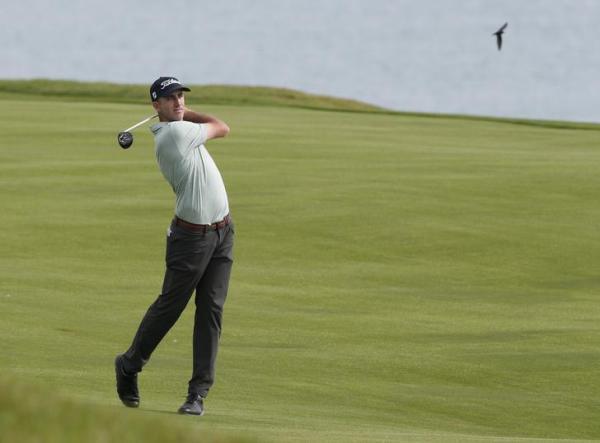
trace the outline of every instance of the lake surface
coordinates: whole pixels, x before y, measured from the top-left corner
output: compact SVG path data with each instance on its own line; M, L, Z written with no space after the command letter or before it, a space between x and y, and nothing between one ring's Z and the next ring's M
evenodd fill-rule
M49 78L150 84L159 75L175 75L189 84L236 84L287 87L308 92L351 98L397 110L600 122L600 2L592 0L504 0L498 3L487 0L363 0L269 0L212 2L176 0L168 2L134 0L72 1L25 0L0 4L0 37L3 45L0 78ZM498 52L493 34L504 22L508 22L502 50Z

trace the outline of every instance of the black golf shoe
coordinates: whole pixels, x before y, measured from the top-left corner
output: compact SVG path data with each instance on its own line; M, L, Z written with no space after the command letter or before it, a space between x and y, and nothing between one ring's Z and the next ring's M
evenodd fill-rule
M193 415L202 416L204 413L204 398L197 394L193 393L189 393L185 402L179 409L178 412L180 414Z
M130 374L125 371L123 364L123 355L118 355L115 359L115 367L118 396L125 406L133 408L138 408L140 400L137 382L137 373Z

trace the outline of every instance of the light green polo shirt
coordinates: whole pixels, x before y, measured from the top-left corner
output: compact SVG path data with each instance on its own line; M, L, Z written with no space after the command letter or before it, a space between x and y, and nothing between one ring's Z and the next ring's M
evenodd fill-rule
M155 154L161 171L176 195L175 215L188 222L198 224L210 224L223 220L229 212L228 199L222 177L214 161L205 147L206 137L206 125L183 121L155 123L151 128L155 138Z

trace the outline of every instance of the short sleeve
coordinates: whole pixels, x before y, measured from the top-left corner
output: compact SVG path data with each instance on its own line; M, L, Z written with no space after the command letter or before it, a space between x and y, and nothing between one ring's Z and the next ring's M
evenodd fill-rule
M172 123L173 135L175 143L182 155L185 157L205 143L207 131L206 125L184 121L179 121L181 122Z
M186 145L190 145L196 148L205 143L206 141L207 128L205 124L201 124L189 122L181 122L182 124L180 126L183 130Z

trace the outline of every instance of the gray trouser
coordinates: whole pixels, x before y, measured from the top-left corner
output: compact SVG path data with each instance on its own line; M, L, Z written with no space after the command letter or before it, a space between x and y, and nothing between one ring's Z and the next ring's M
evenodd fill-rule
M189 384L188 391L205 397L214 382L216 360L221 330L223 308L226 298L233 259L234 228L232 223L220 229L203 232L193 232L173 223L170 228L166 248L166 270L161 294L149 308L141 322L131 346L124 356L125 370L139 373L155 349L180 316L194 292L196 306L193 339L193 372Z

